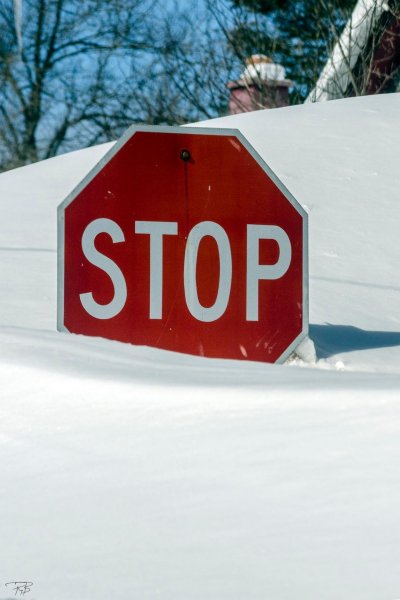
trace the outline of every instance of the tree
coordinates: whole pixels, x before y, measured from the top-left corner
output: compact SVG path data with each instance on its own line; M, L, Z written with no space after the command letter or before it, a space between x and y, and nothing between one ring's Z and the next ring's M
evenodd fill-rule
M127 73L138 72L144 63L145 52L152 43L149 33L149 15L154 2L150 0L87 0L83 3L79 0L23 0L23 19L20 38L16 30L11 0L0 0L0 29L2 33L0 40L0 168L9 168L52 156L59 152L105 140L111 127L109 121L117 96L121 104L129 102L119 92ZM145 109L135 115L139 121L146 118Z
M235 53L240 56L248 56L255 53L271 55L286 68L288 77L295 84L291 94L291 103L303 102L315 84L321 71L338 36L343 29L355 4L355 0L231 0L234 17L234 27L229 30L229 41Z
M183 121L194 121L216 117L227 112L227 81L242 66L227 45L224 29L216 19L209 5L205 2L201 4L192 3L190 10L180 9L177 4L170 13L165 15L158 38L163 41L158 48L160 67L167 81L179 94Z
M162 38L166 42L159 53L163 70L186 102L184 114L193 114L193 119L209 118L227 113L228 97L227 85L229 81L237 79L243 71L246 59L256 53L268 56L285 67L288 79L294 82L290 97L291 103L299 103L304 101L315 84L321 71L338 36L343 29L356 0L205 0L202 6L198 5L196 11L192 4L190 13L179 14L177 10L166 23ZM256 76L250 83L262 90L262 80ZM261 104L256 108L262 108L262 93L260 93Z
M340 71L336 59L330 66L329 94L334 90L336 97L393 89L400 62L400 9L398 0L357 0L366 3L390 7L372 19L368 34L354 55L346 56L357 28L349 19L356 0L204 0L187 4L178 3L169 10L157 0L38 0L23 0L23 14L17 13L17 28L12 4L18 7L16 0L0 0L0 170L53 156L61 152L116 138L133 122L156 124L179 124L227 114L228 96L227 82L238 78L243 70L246 58L254 54L265 54L286 67L288 79L294 81L291 103L303 102L313 88L333 48L342 56ZM256 108L263 108L263 99L260 94ZM387 54L382 57L377 50L383 48ZM255 75L254 85L261 84Z

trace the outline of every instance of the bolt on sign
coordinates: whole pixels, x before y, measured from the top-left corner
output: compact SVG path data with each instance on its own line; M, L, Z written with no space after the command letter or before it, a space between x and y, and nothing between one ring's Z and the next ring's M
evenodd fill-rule
M307 214L239 131L229 129L150 127L133 126L58 208L58 326L59 330L209 357L275 362L283 362L306 335L308 329Z

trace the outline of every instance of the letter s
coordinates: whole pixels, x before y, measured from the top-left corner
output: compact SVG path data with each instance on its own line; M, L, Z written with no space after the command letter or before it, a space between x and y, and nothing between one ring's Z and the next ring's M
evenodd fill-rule
M124 235L121 229L114 221L104 218L100 218L91 222L86 228L82 237L82 249L85 256L88 261L105 272L110 278L114 287L114 298L107 304L99 304L94 300L92 292L82 293L80 297L81 304L88 314L97 319L109 319L117 315L123 308L126 302L127 296L127 288L125 279L123 274L119 267L109 258L96 249L94 243L96 236L101 233L106 233L111 237L113 242L117 243L125 241Z

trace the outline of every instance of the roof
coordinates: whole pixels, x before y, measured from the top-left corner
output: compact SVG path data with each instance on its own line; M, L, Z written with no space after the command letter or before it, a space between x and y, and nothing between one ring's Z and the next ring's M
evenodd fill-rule
M397 1L373 0L358 0L352 14L336 44L314 88L307 99L311 102L335 99L350 96L365 95L395 91L397 86L400 66L400 9Z

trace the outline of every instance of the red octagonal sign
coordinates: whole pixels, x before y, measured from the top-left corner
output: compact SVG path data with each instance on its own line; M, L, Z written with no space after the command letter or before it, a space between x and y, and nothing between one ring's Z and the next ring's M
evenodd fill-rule
M203 356L271 362L283 361L307 333L307 214L247 141L238 131L225 129L132 127L59 207L59 279L58 326L60 330Z

